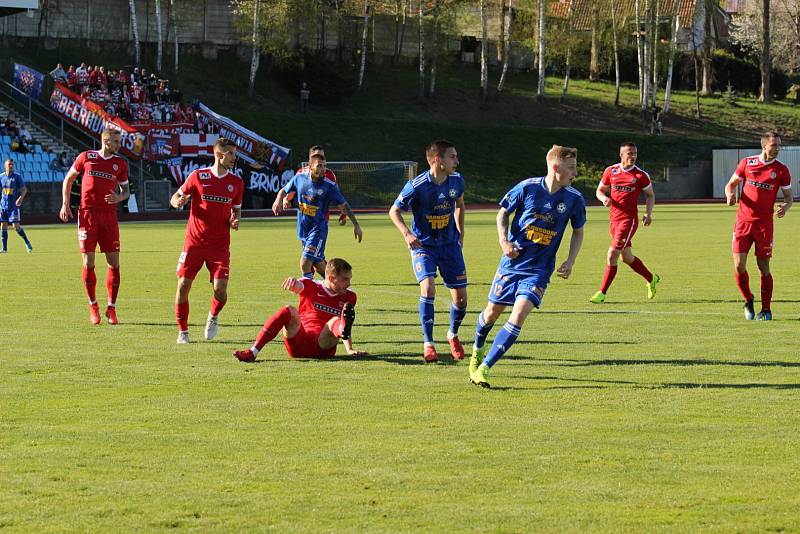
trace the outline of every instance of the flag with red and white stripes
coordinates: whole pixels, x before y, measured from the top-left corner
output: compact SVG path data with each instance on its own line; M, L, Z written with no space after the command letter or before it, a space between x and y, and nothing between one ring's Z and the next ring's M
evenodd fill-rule
M183 132L180 136L180 147L181 155L188 158L205 157L213 157L213 147L219 136L218 134L194 133L187 134Z

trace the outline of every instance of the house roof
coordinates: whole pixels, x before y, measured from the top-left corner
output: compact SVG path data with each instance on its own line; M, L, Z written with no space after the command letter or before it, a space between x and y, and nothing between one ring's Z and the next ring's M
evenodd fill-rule
M572 24L575 29L581 31L590 31L592 27L592 7L597 0L557 0L550 4L550 16L557 18L566 18L571 7ZM689 28L693 19L697 0L660 0L659 5L659 13L661 17L667 16L671 17L675 12L676 1L680 18L680 28ZM616 0L616 13L618 18L635 18L635 0ZM643 16L645 1L640 0L640 16ZM601 11L611 8L608 6L601 6Z

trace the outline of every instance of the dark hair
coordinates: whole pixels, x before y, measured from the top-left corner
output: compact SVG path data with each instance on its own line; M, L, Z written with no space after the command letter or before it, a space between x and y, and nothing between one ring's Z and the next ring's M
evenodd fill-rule
M215 152L218 149L224 151L230 148L238 148L235 142L229 139L223 137L219 137L215 143L214 148Z
M309 148L309 158L313 152L322 152L324 155L324 147L320 145L314 145Z
M621 143L620 148L629 147L633 148L637 148L637 146L634 142L630 141L626 141L626 142Z
M332 258L327 262L325 270L326 274L331 274L338 275L343 273L352 271L352 267L346 260L339 258Z
M433 141L429 144L426 150L426 155L427 159L431 160L438 156L443 157L445 152L450 148L455 148L454 144L446 140L441 139Z
M309 163L320 160L322 161L326 161L326 157L321 154L314 154L309 157Z
M779 133L773 130L771 130L763 133L761 137L761 142L764 143L770 139L772 138L776 138L780 139L781 137Z

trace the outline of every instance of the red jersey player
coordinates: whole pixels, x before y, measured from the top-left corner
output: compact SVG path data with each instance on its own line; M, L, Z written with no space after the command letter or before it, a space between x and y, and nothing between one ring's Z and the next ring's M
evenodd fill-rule
M647 281L648 299L655 298L656 286L660 280L659 276L650 272L641 260L632 253L632 239L638 227L638 208L637 204L640 193L644 192L646 199L646 211L641 220L646 227L651 224L655 198L651 181L647 173L635 165L637 158L637 146L631 142L625 142L620 147L620 162L605 169L595 195L606 207L610 207L610 233L613 238L607 254L607 263L600 288L588 301L597 304L604 302L609 288L617 273L618 261L621 255L624 263Z
M780 187L783 199L776 212L778 218L782 218L790 208L793 201L789 168L777 159L781 146L781 138L776 132L768 132L761 136L762 153L757 156L748 157L741 160L725 188L727 204L731 206L736 203L736 189L742 184L732 242L732 248L736 282L745 300L744 312L746 320L772 320L771 303L773 287L773 280L770 270L770 261L773 245L773 207ZM761 275L761 288L762 308L756 317L754 311L754 297L749 286L749 277L746 266L748 252L754 243L757 265Z
M214 145L214 164L209 168L203 168L193 171L171 199L172 207L179 208L192 199L183 250L178 261L177 272L178 280L175 304L176 317L179 329L177 344L188 343L189 293L195 277L204 263L209 271L213 290L211 305L204 331L205 339L214 339L218 329L218 315L226 303L230 261L230 229L238 230L244 186L242 180L232 172L236 158L236 146L234 142L221 137Z
M125 159L117 155L121 142L121 133L113 129L105 129L101 135L101 149L96 151L85 151L79 155L65 177L62 186L62 205L59 216L63 222L67 222L73 217L69 203L72 185L78 176L82 175L80 205L78 211L78 238L83 260L83 279L89 302L91 323L96 325L101 322L96 295L95 250L98 244L101 252L105 253L108 266L106 283L108 294L108 305L105 314L110 325L118 323L115 306L120 284L120 240L116 204L129 198L128 165Z
M355 316L356 294L349 289L352 276L352 268L348 262L339 258L333 258L327 262L324 281L319 282L308 279L287 278L283 283L282 288L300 295L299 307L284 306L265 322L251 349L236 351L232 354L242 362L252 362L265 345L283 331L284 335L284 342L288 355L293 358L330 358L335 356L339 338L342 340L348 355L360 356L368 353L356 350L352 346L351 331Z

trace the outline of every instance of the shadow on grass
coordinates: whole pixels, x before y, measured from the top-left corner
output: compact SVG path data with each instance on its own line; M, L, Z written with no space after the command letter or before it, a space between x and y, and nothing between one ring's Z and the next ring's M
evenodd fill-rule
M649 365L703 366L705 365L714 366L718 365L733 366L766 367L800 367L800 362L768 361L734 361L699 359L695 360L687 359L666 359L650 360L638 359L616 360L609 359L599 360L559 359L560 362L576 362L564 364L554 363L548 365L574 367L601 366Z

